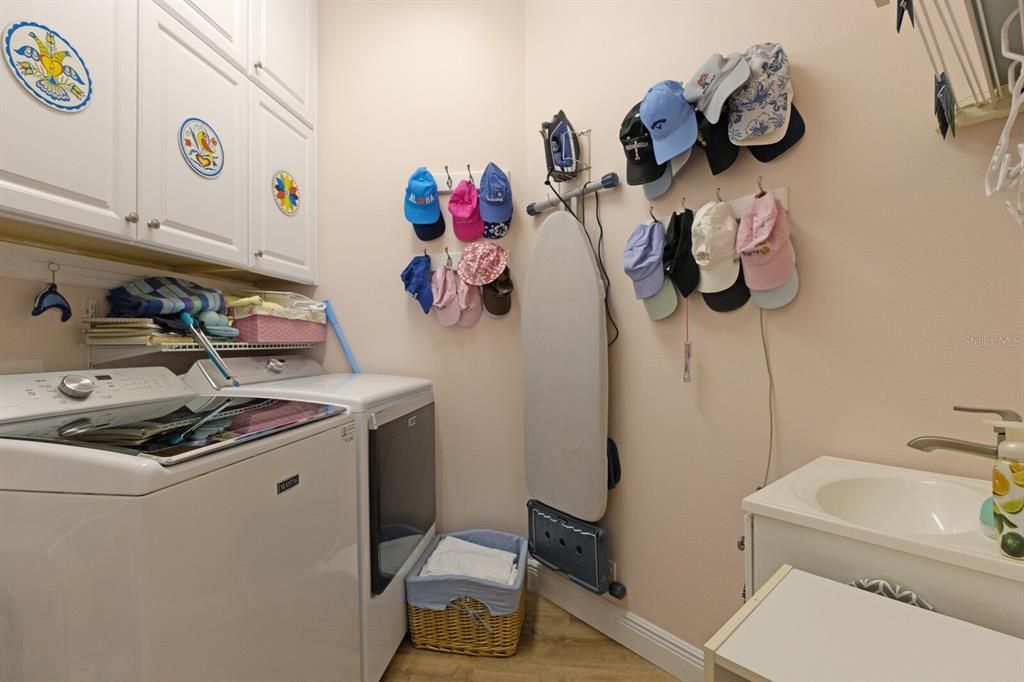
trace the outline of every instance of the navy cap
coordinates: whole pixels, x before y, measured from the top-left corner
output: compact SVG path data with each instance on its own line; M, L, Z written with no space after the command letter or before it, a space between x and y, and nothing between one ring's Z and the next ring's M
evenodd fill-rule
M431 262L429 256L422 255L413 257L402 273L401 277L406 291L416 299L425 314L429 314L433 303L433 295L431 285Z
M681 213L673 213L667 227L665 248L663 258L663 263L666 276L670 278L684 297L688 297L697 287L700 276L700 269L692 253L692 227L694 219L694 214L690 209L686 209Z
M789 124L785 134L781 140L773 144L749 146L749 148L753 156L760 162L770 162L791 148L803 137L805 130L805 123L796 106L794 100L791 104Z
M703 292L703 298L708 307L717 312L729 312L740 308L750 299L751 293L745 281L741 262L736 279L730 287L722 291L711 293Z
M485 223L506 223L510 221L513 213L512 194L510 182L506 174L494 163L488 163L480 181L480 202L479 207L481 217Z
M740 149L730 141L728 134L728 116L724 115L714 125L698 111L697 115L698 125L698 135L696 145L704 150L710 168L713 175L717 175L728 169L737 159Z

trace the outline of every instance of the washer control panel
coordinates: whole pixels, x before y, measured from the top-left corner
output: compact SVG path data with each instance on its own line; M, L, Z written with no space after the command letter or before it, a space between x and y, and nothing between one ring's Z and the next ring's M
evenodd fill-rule
M30 374L0 375L0 423L50 415L56 415L88 409L106 408L148 402L190 397L195 394L169 369L161 367L144 367L119 369Z

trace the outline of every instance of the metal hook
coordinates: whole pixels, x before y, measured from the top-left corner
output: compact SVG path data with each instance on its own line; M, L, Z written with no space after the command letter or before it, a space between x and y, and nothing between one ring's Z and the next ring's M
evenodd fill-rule
M60 265L53 261L48 262L48 268L51 273L51 283L55 284L55 278L56 272L60 270Z
M453 180L449 172L447 164L444 167L447 179L446 182L448 189L451 190L453 185Z
M762 176L758 176L757 179L757 184L759 191L758 197L765 195L765 191L762 184L763 179Z
M717 201L719 202L723 202L723 200L720 193L720 187L716 187L716 193Z
M653 206L649 206L649 213L653 222L657 222L657 219L654 214L653 210Z
M469 174L469 182L475 186L475 180L474 180L470 166L470 164L466 165L468 176Z
M686 206L685 202L686 198L684 195L681 199L680 204L682 210L684 211L686 210Z
M425 247L423 250L423 256L428 257L427 251Z
M446 255L446 259L447 267L451 268L452 266L452 258L450 253L448 247L445 247L444 250Z

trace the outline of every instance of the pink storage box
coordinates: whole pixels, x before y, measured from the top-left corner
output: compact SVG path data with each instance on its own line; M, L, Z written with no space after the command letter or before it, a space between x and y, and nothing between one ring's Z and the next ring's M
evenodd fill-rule
M277 317L270 315L251 315L234 321L234 325L239 331L239 335L236 340L240 342L255 343L321 343L326 341L328 325L304 320L295 320Z

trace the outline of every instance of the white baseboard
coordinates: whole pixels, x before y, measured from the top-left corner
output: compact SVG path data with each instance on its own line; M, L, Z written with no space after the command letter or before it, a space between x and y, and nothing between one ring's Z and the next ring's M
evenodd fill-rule
M539 594L615 641L679 679L689 682L698 682L703 679L703 649L681 639L643 618L618 606L609 599L595 594L571 582L567 577L530 560L528 569L529 589Z

